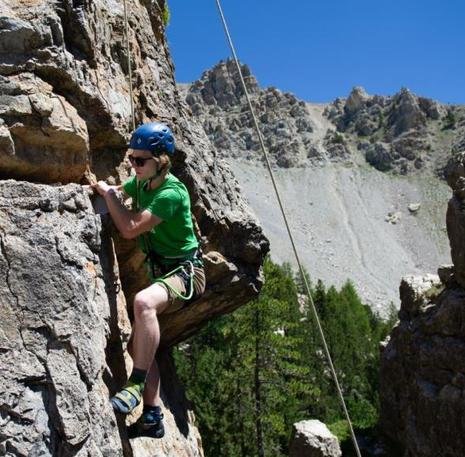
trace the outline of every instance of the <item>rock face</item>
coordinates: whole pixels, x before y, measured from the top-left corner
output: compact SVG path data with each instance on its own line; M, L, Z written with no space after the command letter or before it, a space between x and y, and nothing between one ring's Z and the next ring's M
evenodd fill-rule
M9 180L0 182L0 298L0 387L1 437L0 452L4 455L69 456L79 452L83 455L123 455L115 417L107 400L109 392L103 378L109 374L105 351L110 332L111 316L116 317L117 302L125 301L122 294L118 294L111 280L113 271L105 270L98 256L113 256L102 245L100 220L94 213L88 197L79 186L53 187ZM119 338L129 338L123 330Z
M339 457L342 455L338 440L328 429L325 424L317 420L307 420L296 423L293 426L292 438L289 451L289 457Z
M2 160L1 173L3 177L15 176L38 180L44 177L51 182L69 182L79 180L85 169L89 151L87 126L74 107L63 97L53 92L53 87L30 72L8 77L0 76L0 114L4 131L5 147L0 149L0 156ZM47 160L44 160L43 152L47 153Z
M462 366L462 359L465 355L465 335L462 323L464 318L465 290L460 287L449 287L436 297L438 290L430 287L431 283L429 278L421 285L421 278L417 277L402 302L400 322L390 335L390 340L382 351L380 396L381 402L381 430L404 449L403 456L410 457L456 456L461 455L465 446L462 423L464 403L463 394L465 383ZM418 284L429 292L430 298L424 296L418 301ZM409 283L404 280L403 287L405 291L409 287Z
M465 220L463 216L464 196L463 190L464 172L463 154L459 154L451 160L447 169L448 181L454 191L454 196L450 199L447 215L447 225L454 266L440 266L438 271L439 277L433 275L404 278L400 287L401 299L400 320L382 349L380 393L381 405L381 426L383 431L403 449L403 457L460 456L465 448L463 424L465 378L463 372L463 359L465 355L465 330L463 323L465 318L464 243Z
M465 192L465 150L456 155L450 160L446 169L446 174L447 180L454 193L453 197L449 202L447 213L447 226L451 247L451 254L455 269L455 276L459 284L465 288L465 245L463 241L465 233L465 214L464 210Z
M162 23L163 0L129 4L129 35L136 123L157 119L168 123L175 132L178 148L173 172L185 182L191 195L193 213L205 256L208 286L205 296L185 310L174 313L161 322L163 350L158 353L162 372L162 396L168 432L164 440L127 440L124 425L108 406L108 397L124 382L129 366L123 355L130 331L126 307L135 291L148 283L135 243L120 240L106 217L97 217L82 186L87 164L98 177L117 184L128 176L128 165L123 161L132 124L128 80L127 52L124 37L123 4L107 0L91 2L49 2L44 0L0 2L0 178L11 178L0 181L0 296L1 304L0 337L0 454L8 456L141 456L145 455L202 456L201 441L176 376L169 350L171 345L188 337L215 315L231 311L255 296L261 285L261 265L269 245L256 221L237 192L237 185L231 171L217 159L205 132L194 123L174 84L173 71Z

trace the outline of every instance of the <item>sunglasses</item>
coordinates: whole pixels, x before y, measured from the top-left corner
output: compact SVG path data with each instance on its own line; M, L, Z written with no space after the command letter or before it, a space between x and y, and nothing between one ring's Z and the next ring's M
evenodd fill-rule
M133 165L134 165L138 167L142 167L145 165L146 161L154 159L152 158L154 157L145 158L139 157L135 157L132 155L128 155L128 159L132 166Z

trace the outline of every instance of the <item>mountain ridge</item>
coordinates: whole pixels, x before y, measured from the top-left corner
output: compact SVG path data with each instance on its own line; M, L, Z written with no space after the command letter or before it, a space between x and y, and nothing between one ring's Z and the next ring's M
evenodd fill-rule
M296 96L273 87L261 88L247 65L241 65L248 91L255 108L260 127L273 164L286 168L311 165L324 159L312 140L315 124L308 107L325 107L323 115L330 123L325 139L325 146L329 159L335 161L353 161L360 157L381 171L392 171L402 175L425 169L440 174L447 163L448 150L458 151L464 147L465 129L465 106L443 104L425 97L418 97L404 87L394 96L368 95L363 88L355 86L347 98L337 98L333 102L324 104L299 100ZM199 80L192 83L178 85L193 113L201 122L208 136L222 156L259 161L254 153L259 151L259 145L235 64L232 60L221 61L211 69L204 72Z
M246 82L259 123L302 260L314 280L320 279L340 287L348 278L353 281L364 300L383 315L392 301L399 306L398 285L403 275L434 271L439 264L451 262L445 227L445 210L450 191L442 178L452 151L461 149L465 132L465 107L453 106L453 116L449 114L450 107L426 98L416 96L405 88L393 96L370 96L361 88L354 88L347 98L339 98L329 104L312 104L275 88L262 89L248 67L243 65ZM274 200L274 192L263 165L262 154L234 61L228 60L219 63L190 85L182 84L179 89L216 149L217 157L228 162L240 183L243 193L260 220L271 243L271 256L275 261L295 264L282 219Z

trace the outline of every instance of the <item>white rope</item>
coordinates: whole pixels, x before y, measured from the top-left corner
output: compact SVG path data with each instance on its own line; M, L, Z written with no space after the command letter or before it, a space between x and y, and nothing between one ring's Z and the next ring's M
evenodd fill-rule
M240 78L253 119L256 131L257 131L261 147L279 205L299 269L311 306L312 311L320 334L326 356L338 393L339 398L350 429L352 440L358 457L361 457L361 455L352 424L343 396L342 392L332 360L317 311L311 294L309 285L300 260L283 205L276 183L264 142L245 82L243 76L242 72L223 12L220 0L216 0L217 7L219 12L225 33L239 73Z
M126 0L123 0L124 8L125 33L127 53L128 76L129 82L129 87L130 103L131 111L132 131L136 130L135 129L135 119L133 97L133 89L132 76L131 59L129 37L129 31L128 16L127 11Z

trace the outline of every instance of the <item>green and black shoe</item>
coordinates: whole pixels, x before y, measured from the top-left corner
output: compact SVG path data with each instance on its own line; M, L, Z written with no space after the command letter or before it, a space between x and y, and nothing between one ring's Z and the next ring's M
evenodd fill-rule
M144 387L144 383L137 384L129 382L123 389L110 399L112 405L115 411L124 414L128 414L139 405L142 400L142 396Z

